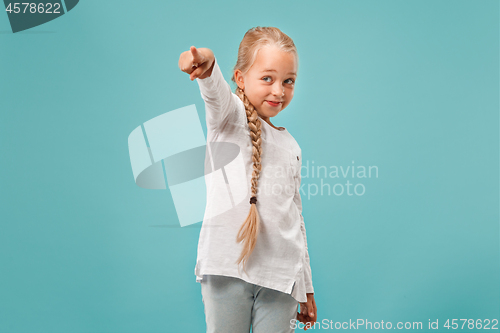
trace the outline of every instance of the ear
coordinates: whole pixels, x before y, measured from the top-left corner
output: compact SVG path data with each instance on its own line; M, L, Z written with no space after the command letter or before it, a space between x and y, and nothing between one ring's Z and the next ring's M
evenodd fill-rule
M244 81L243 76L241 70L237 69L234 73L236 83L240 89L244 90Z

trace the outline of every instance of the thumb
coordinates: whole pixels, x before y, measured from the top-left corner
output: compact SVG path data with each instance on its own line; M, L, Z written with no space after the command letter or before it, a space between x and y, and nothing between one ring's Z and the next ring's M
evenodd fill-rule
M307 316L307 303L300 303L300 313L305 316L306 314Z
M202 67L197 67L190 75L190 79L193 80L197 78L204 73L205 69Z

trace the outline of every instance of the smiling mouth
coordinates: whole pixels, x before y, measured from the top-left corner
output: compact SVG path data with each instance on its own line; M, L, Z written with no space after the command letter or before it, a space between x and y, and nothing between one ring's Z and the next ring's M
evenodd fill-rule
M280 105L282 102L279 102L267 101L270 105L275 107Z

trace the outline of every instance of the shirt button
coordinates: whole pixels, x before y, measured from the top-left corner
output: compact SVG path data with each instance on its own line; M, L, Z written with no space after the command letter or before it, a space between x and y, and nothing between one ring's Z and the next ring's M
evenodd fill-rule
M297 160L299 160L299 156L297 156Z

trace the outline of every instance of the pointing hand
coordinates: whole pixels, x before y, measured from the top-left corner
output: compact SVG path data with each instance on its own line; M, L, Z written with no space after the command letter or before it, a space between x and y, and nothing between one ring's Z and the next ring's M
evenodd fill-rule
M210 49L206 48L196 48L195 46L191 46L190 50L185 52L181 53L179 60L179 68L184 72L190 75L190 79L193 80L197 78L202 79L210 76L212 72L215 61L215 58L213 53Z

